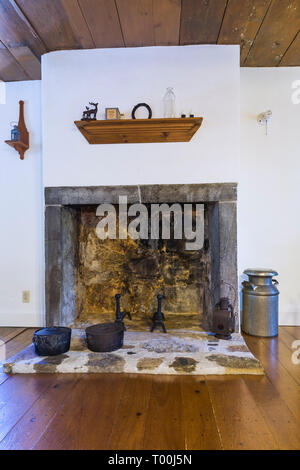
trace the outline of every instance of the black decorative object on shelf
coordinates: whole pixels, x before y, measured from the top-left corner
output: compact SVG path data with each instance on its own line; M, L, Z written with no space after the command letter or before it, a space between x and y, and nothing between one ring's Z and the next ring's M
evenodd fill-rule
M87 106L86 105L86 110L84 111L83 112L81 120L86 121L96 120L96 118L98 110L98 103L89 102L90 105L95 106L92 109Z
M72 330L66 327L50 327L38 329L34 332L33 341L34 346L36 354L40 356L52 356L61 354L65 353L69 350Z
M149 105L145 103L140 103L135 106L134 107L132 111L132 119L136 119L135 114L138 108L143 107L145 107L148 111L148 119L151 119L152 115L152 111Z
M123 325L125 332L126 330L126 328L123 321L126 315L131 321L131 314L128 312L127 311L121 312L120 307L120 299L121 295L120 294L116 294L115 296L116 302L116 316L115 323L119 323Z
M164 323L165 319L163 312L161 310L161 306L163 295L159 294L157 297L158 305L157 310L154 314L152 318L152 321L153 323L150 330L152 333L155 329L156 328L161 327L164 333L167 333Z

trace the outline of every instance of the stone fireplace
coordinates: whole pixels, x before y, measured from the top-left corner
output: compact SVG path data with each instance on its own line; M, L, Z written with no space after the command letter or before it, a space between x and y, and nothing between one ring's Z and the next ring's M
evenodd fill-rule
M132 321L126 322L131 329L149 330L150 319L156 308L156 295L161 292L164 296L163 309L166 316L166 328L197 328L209 331L213 304L223 295L229 295L238 312L238 301L229 285L237 292L236 192L236 183L212 184L153 185L80 187L45 187L45 244L46 266L45 286L46 296L46 325L62 325L80 327L113 319L115 310L114 295L120 291L122 308L132 313ZM97 222L96 209L99 204L107 203L117 205L120 196L127 196L128 204L142 203L146 205L155 203L204 204L204 245L200 250L185 251L183 240L133 240L129 238L122 240L98 240L95 230Z

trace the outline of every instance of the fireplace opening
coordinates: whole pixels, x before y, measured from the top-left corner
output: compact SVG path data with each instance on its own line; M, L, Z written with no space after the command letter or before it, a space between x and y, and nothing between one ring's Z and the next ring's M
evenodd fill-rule
M122 308L130 312L133 320L126 321L129 330L149 330L152 315L157 310L157 294L163 294L163 310L165 314L167 328L193 328L198 329L203 327L203 315L207 308L206 304L210 291L210 260L207 206L204 206L203 228L205 241L199 250L186 250L187 238L174 239L174 215L171 211L170 224L170 239L162 239L162 219L159 223L160 231L160 239L151 239L151 223L149 217L148 224L149 239L133 239L128 235L126 239L99 239L96 232L97 225L101 219L96 215L97 205L79 206L77 215L78 231L78 253L75 271L76 310L72 326L81 327L101 322L115 320L115 294L120 293ZM118 206L115 205L118 232L119 222ZM195 220L196 214L194 209L192 214L193 228L195 228ZM146 205L150 215L150 204ZM184 208L181 204L183 219ZM129 217L128 224L133 219Z

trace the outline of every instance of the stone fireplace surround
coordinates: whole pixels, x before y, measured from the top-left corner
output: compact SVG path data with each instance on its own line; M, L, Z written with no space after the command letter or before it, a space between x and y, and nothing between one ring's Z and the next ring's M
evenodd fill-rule
M77 220L79 207L85 205L98 205L102 203L118 204L120 195L127 196L128 204L141 203L206 203L208 212L209 238L209 249L211 253L211 285L220 285L220 289L215 289L212 304L222 296L228 294L228 288L219 281L232 285L237 292L238 285L237 268L237 216L236 212L237 190L237 183L214 183L210 184L170 184L119 186L57 187L45 187L45 271L46 326L72 324L70 312L74 312L76 307L75 278L75 272L74 267L77 259L78 227ZM234 312L238 312L238 295L236 295ZM239 319L236 323L236 331L239 331Z

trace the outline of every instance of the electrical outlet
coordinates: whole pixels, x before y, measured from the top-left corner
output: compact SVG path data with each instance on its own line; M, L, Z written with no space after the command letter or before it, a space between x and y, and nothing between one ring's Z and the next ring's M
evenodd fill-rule
M22 302L25 303L30 303L30 291L28 290L26 290L22 292Z

